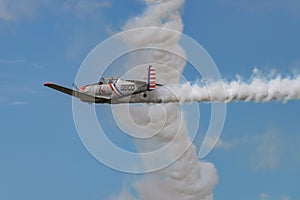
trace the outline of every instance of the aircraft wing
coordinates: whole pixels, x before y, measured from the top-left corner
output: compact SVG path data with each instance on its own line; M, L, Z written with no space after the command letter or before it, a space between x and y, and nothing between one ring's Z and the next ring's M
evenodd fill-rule
M86 102L103 103L111 103L111 99L103 97L99 97L93 96L89 94L82 93L75 90L70 89L56 84L50 83L48 83L48 82L44 84L44 86L57 90L64 93L78 98L82 101Z

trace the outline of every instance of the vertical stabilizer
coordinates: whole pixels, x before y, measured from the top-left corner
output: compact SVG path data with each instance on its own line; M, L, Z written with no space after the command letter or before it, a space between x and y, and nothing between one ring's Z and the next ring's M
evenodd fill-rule
M156 85L156 78L155 69L150 65L148 68L148 79L147 90L150 91L155 89Z

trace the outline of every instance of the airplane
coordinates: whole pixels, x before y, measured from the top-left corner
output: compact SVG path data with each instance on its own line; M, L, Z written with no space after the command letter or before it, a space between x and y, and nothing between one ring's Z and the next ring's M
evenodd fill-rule
M149 103L153 102L157 103L161 103L161 100L153 95L151 95L151 91L155 90L157 86L164 86L156 83L156 78L155 69L150 65L147 70L147 81L129 80L123 80L119 77L102 78L96 83L88 85L83 86L78 89L75 85L73 85L77 90L70 89L59 85L48 82L44 83L44 86L57 90L64 93L75 97L79 99L83 102L92 103L106 103L110 104L129 103Z

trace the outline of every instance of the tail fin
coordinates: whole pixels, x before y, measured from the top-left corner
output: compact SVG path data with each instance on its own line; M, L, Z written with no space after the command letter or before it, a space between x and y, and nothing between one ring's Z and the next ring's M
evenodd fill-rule
M148 68L148 75L147 90L149 91L154 90L156 87L156 80L155 69L150 65Z

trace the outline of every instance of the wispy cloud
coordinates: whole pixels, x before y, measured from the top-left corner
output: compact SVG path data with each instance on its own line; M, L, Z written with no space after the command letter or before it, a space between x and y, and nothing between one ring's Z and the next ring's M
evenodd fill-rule
M77 17L79 18L90 17L94 15L99 9L105 8L109 8L112 6L111 2L107 1L107 0L100 2L96 0L92 0L88 1L84 0L66 0L63 7L64 9L64 11L69 12L73 14Z
M9 1L1 0L0 3L0 19L7 21L15 20L16 17L13 15L14 14L10 12L7 7L8 7L7 2Z
M30 104L32 99L35 97L38 92L38 90L35 90L37 89L32 87L21 85L6 85L4 86L0 86L0 105L5 107L9 106L10 107L17 107L26 106Z
M229 141L226 141L220 138L219 139L214 147L216 149L221 149L227 151L233 150L235 148L249 141L249 138L245 137L241 138L240 138ZM208 141L209 143L209 140Z
M113 196L109 199L112 200L138 200L127 190L125 189L124 188L120 194L117 195L119 196Z
M270 200L271 195L266 193L260 193L259 195L259 199L262 200Z
M285 200L289 200L291 199L290 196L286 195L281 195L281 197L279 198L274 198L276 197L273 198L270 194L263 192L259 194L259 200L269 200L276 199Z
M252 167L255 169L278 169L283 161L284 154L286 150L286 143L281 135L275 131L269 131L259 136L255 137L253 142L256 144L251 155Z
M15 106L21 106L29 104L27 103L29 102L21 101L14 101L12 102L8 105Z
M300 74L300 58L297 60L296 60L289 64L289 68L291 69L291 73L294 74Z
M46 6L50 3L50 0L42 0L44 1L36 0L0 0L0 20L9 21L15 21L20 20L26 18L30 18L34 16L40 11L41 7L45 7Z
M290 197L286 195L282 195L281 198L281 200L290 200Z
M9 22L16 21L20 21L26 19L31 18L41 13L43 9L52 9L56 11L60 12L61 8L64 8L61 10L73 13L77 17L81 18L87 16L91 16L94 12L99 10L101 8L108 8L112 6L110 1L106 0L101 1L95 0L88 0L90 1L82 0L67 0L63 1L43 0L0 0L0 20Z
M294 138L297 136L292 136L288 137L283 133L275 129L271 129L261 134L257 134L252 136L247 136L229 141L220 140L216 145L216 149L228 151L240 150L242 147L248 155L243 157L249 158L250 167L255 170L275 170L279 169L283 167L298 166L300 165L299 152L300 154L300 142L299 138Z
M202 145L204 145L208 146L204 148L209 148L210 146L214 146L215 151L217 149L222 149L226 151L228 151L232 149L236 145L235 142L231 141L230 142L226 141L225 141L220 138L217 140L217 143L215 143L216 140L213 138L208 138L210 137L206 138L206 143Z
M74 22L70 26L72 30L68 30L70 33L67 39L66 55L69 60L77 59L86 54L101 40L101 34L103 34L103 38L107 34L103 31L107 27L106 20L103 14L104 10L112 7L111 1L107 0L64 0L60 1L46 0L0 0L0 21L13 22L19 22L37 18L45 13L53 15L60 15L63 17L67 16L73 18ZM21 63L23 60L0 60L0 64L13 64Z
M0 85L0 100L1 104L13 106L17 106L26 105L29 103L26 101L24 101L24 99L28 99L28 96L30 96L37 93L36 92L32 87L21 85Z
M219 2L221 2L227 6L229 5L230 6L240 11L252 14L263 14L275 12L278 13L284 13L288 15L293 16L300 17L300 12L299 14L300 6L300 2L297 0L284 0L286 1L278 0L254 0L250 1L246 0L223 0Z
M1 59L0 57L0 64L17 64L27 62L25 60L19 59Z
M105 32L109 35L113 35L119 32L119 31L114 28L110 23L107 27L106 25Z
M63 11L69 13L76 18L78 23L76 25L73 29L72 34L69 38L69 43L66 49L66 55L68 59L72 60L80 58L81 56L85 56L101 39L101 34L107 34L103 31L107 26L106 21L102 11L105 9L112 7L111 2L106 0L99 1L95 0L88 1L82 0L66 0L63 7ZM91 23L93 27L93 31L91 31ZM97 26L94 25L97 24Z
M10 67L14 66L17 67L31 67L37 69L42 69L46 68L45 66L38 63L32 62L33 61L29 61L22 59L8 59L0 58L0 67L7 67L5 66Z
M11 94L9 93L15 94L17 90L17 94L35 94L36 92L35 90L28 86L23 85L19 84L21 85L12 84L10 84L5 85L0 85L0 93L3 94Z

